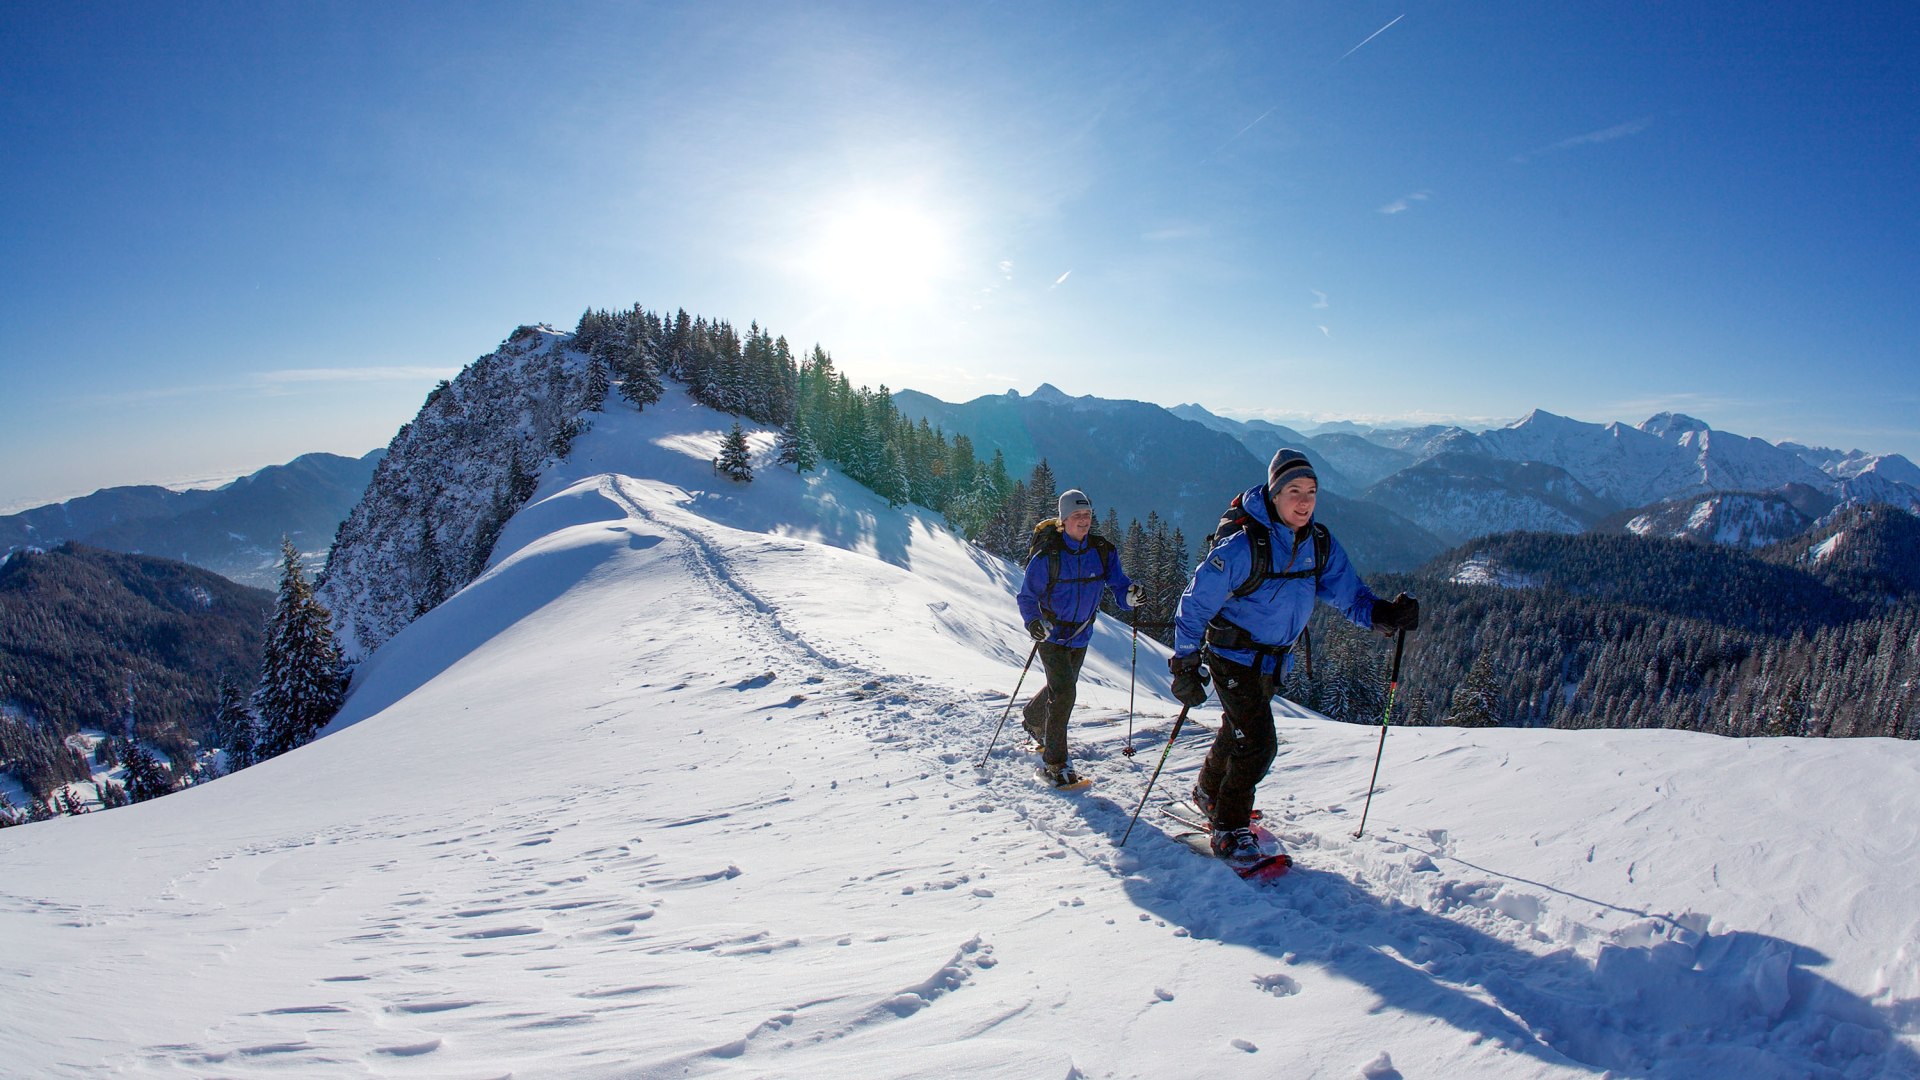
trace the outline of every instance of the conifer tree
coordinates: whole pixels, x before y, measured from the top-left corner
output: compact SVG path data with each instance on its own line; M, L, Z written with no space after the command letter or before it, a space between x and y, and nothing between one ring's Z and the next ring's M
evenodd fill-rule
M299 565L298 554L290 541L283 539L283 574L276 604L266 628L260 682L252 702L259 717L261 758L283 753L310 740L337 712L342 698L341 655L332 635L330 614L315 596Z
M637 351L631 357L623 370L620 386L622 395L639 410L660 400L664 393L657 366L651 358Z
M247 708L245 698L237 684L230 677L222 676L218 688L219 713L215 723L215 737L227 752L227 768L230 773L246 767L256 761L257 745L257 734L253 717Z
M587 411L601 411L610 387L610 377L607 365L596 355L590 362L588 374L584 407Z
M1029 503L1025 511L1025 527L1029 529L1039 521L1058 516L1058 503L1059 493L1055 476L1047 460L1043 458L1033 469L1027 485Z
M143 802L169 794L175 788L172 774L145 746L129 738L122 749L121 756L125 766L125 790L130 802Z
M818 467L819 452L812 439L805 416L797 416L782 433L779 443L779 463L792 465L798 473L805 475Z
M740 425L737 420L723 442L717 466L721 472L737 482L749 482L753 479L750 458L750 449Z
M1494 670L1490 654L1483 650L1477 655L1464 683L1454 692L1452 703L1452 711L1446 723L1456 726L1469 727L1499 726L1497 711L1499 696L1499 686Z

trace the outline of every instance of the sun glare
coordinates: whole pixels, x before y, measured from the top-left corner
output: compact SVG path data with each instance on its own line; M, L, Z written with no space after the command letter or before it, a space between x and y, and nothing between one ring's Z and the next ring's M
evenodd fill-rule
M828 215L809 260L817 284L856 305L895 304L927 298L950 269L951 247L946 228L937 219L917 207L864 200Z

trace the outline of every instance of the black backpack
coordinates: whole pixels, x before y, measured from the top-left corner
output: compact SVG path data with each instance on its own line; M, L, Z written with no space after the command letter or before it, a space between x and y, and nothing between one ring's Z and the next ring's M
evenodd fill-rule
M1269 580L1313 577L1317 594L1331 548L1330 532L1317 520L1310 523L1315 560L1313 570L1277 572L1272 571L1272 534L1270 529L1252 517L1244 508L1241 495L1235 495L1208 540L1209 550L1235 533L1244 531L1248 537L1252 568L1250 576L1231 591L1231 598L1242 598L1251 594ZM1206 642L1214 646L1283 656L1292 650L1293 645L1264 646L1253 640L1248 632L1217 613L1207 626ZM1307 677L1312 678L1311 640L1309 632L1303 629L1300 638Z
M1246 531L1252 556L1252 574L1232 590L1232 598L1245 598L1270 579L1296 579L1310 576L1314 578L1317 593L1331 549L1330 535L1325 526L1316 520L1310 524L1316 566L1310 571L1273 572L1272 567L1272 534L1270 529L1252 517L1242 506L1242 495L1236 495L1222 515L1214 531L1208 538L1209 550L1237 532Z
M1051 622L1059 622L1049 604L1055 586L1063 581L1072 584L1081 584L1105 580L1110 577L1115 550L1114 546L1098 533L1089 532L1087 540L1099 556L1100 572L1097 576L1062 579L1060 575L1061 556L1065 537L1058 517L1041 520L1033 529L1029 547L1029 561L1043 553L1048 556L1048 585L1039 602L1042 611Z

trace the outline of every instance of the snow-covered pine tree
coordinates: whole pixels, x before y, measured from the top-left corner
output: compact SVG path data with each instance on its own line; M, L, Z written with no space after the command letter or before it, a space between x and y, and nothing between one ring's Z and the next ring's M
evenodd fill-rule
M587 379L587 393L585 408L591 411L602 411L605 399L610 389L610 376L608 366L596 355L590 362Z
M247 708L245 697L239 687L230 677L222 676L218 685L218 713L214 729L215 736L227 753L227 770L231 772L247 767L257 759L257 735L254 718Z
M1047 460L1043 458L1032 470L1027 488L1029 503L1026 513L1026 525L1028 529L1042 520L1058 516L1058 502L1059 494L1056 478Z
M804 416L796 416L782 433L779 442L779 462L793 466L798 473L805 475L818 467L819 452L813 441Z
M260 725L259 756L263 758L283 753L310 740L338 711L342 697L341 656L333 638L330 614L315 596L300 567L296 551L290 541L283 539L283 574L276 604L266 628L260 682L253 701Z
M120 753L126 768L125 789L131 802L144 802L171 793L175 786L172 774L145 746L129 738Z
M1451 714L1446 722L1450 725L1465 727L1481 727L1498 726L1499 720L1496 711L1499 699L1499 687L1490 655L1484 650L1477 655L1465 681L1453 694Z
M645 406L658 402L664 393L657 366L651 358L636 351L627 362L623 369L620 387L622 395L638 409L643 410Z
M736 481L751 482L753 478L750 460L750 450L740 424L736 421L723 442L717 466L721 472Z

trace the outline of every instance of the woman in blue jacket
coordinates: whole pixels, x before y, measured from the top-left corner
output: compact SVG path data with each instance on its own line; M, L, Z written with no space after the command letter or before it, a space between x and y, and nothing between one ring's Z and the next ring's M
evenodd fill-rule
M1207 692L1199 668L1206 662L1225 715L1193 790L1193 801L1210 818L1214 853L1230 860L1246 860L1260 855L1249 826L1256 787L1270 767L1278 747L1271 700L1291 663L1290 649L1306 626L1317 602L1326 602L1358 626L1386 631L1417 629L1418 602L1404 592L1391 601L1380 600L1360 579L1339 543L1314 518L1318 478L1302 452L1281 448L1270 463L1268 482L1245 491L1235 502L1244 514L1245 525L1219 539L1196 568L1175 615L1175 652L1169 661L1176 698L1189 707L1204 702ZM1267 557L1256 578L1255 551L1264 549Z
M1080 782L1067 764L1067 722L1076 697L1077 681L1103 592L1110 589L1122 607L1129 611L1141 601L1141 590L1124 574L1116 548L1104 538L1092 532L1093 504L1083 492L1073 488L1059 496L1058 517L1037 525L1031 555L1017 602L1022 620L1034 640L1048 683L1023 709L1023 723L1030 736L1043 747L1042 776L1057 787L1075 786Z

